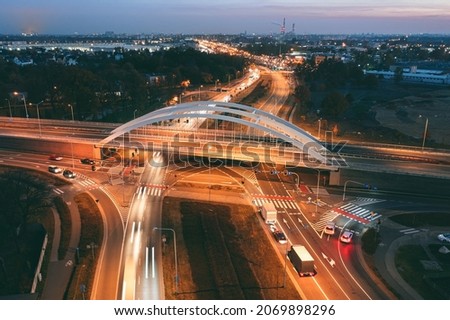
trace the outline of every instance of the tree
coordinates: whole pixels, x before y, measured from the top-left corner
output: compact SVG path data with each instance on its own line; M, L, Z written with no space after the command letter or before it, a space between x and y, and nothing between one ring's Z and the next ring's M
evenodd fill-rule
M397 83L401 82L403 79L403 68L401 67L396 67L394 73L394 81Z
M296 87L295 92L295 96L299 102L302 106L307 106L308 104L311 100L311 93L308 86L304 85L300 85Z
M53 196L50 188L47 183L38 178L38 177L23 170L11 170L0 174L0 203L3 203L0 207L0 224L2 224L2 229L8 232L0 234L0 243L6 240L7 237L16 236L21 226L29 221L31 216L36 216L43 212L44 208L51 207Z
M345 96L338 92L335 91L328 94L323 100L321 104L321 111L323 115L332 118L337 118L348 109L349 104Z

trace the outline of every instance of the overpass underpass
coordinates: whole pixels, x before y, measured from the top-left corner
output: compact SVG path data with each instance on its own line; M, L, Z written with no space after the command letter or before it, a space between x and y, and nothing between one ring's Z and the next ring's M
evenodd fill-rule
M346 166L345 161L337 154L332 154L321 143L308 133L294 125L270 113L248 106L224 102L199 101L160 109L135 119L113 130L110 135L97 145L104 149L124 147L131 152L133 156L141 151L158 150L167 153L169 157L179 155L208 158L216 158L254 162L262 162L278 164L289 166L303 166L337 171L341 166ZM218 129L223 121L232 123L231 130ZM243 134L242 127L251 127L251 134Z

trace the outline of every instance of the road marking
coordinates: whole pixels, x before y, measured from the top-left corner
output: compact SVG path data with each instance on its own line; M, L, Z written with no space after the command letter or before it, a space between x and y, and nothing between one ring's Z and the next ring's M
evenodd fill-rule
M155 263L154 250L154 246L152 246L152 278L155 278L155 265L154 261Z
M145 256L145 278L148 279L148 247L146 247Z
M125 300L126 290L126 281L123 282L122 296L122 300Z
M57 194L60 195L64 193L64 191L60 190L62 189L56 188L52 190Z
M403 229L399 230L401 234L402 233L405 234L405 235L417 233L423 231L427 231L422 229L409 228L407 229Z
M135 228L135 221L133 221L132 226L132 230L131 237L130 241L131 239L131 243L133 243Z

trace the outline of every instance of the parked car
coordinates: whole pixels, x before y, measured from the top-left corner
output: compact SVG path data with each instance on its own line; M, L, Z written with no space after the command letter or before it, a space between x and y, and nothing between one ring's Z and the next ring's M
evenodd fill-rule
M48 170L49 172L57 174L62 172L62 169L56 166L52 165L51 164L48 168Z
M330 235L334 235L335 231L335 223L330 221L329 223L328 221L324 228L324 233Z
M49 156L49 160L59 161L63 160L63 157L55 154L53 154Z
M273 234L276 240L281 244L285 244L287 243L287 239L285 235L282 231L278 231L278 230L274 232L273 233Z
M440 241L445 242L450 242L450 233L441 233L443 234L439 234L437 237Z
M76 177L76 173L68 169L65 169L63 172L64 177L72 179Z
M343 231L345 232L341 235L340 240L341 242L346 243L350 243L352 241L353 235L353 233L354 232L346 230L348 231Z
M85 164L94 165L95 163L95 161L91 159L87 158L84 158L79 161L83 164Z

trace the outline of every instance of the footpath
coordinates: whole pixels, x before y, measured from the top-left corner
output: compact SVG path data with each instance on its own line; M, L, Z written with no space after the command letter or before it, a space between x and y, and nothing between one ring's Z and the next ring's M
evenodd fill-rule
M72 226L71 235L67 252L65 256L60 261L58 254L61 236L61 222L58 214L53 208L53 215L55 223L53 242L51 247L50 260L48 266L47 275L40 300L63 300L66 289L72 275L76 260L76 249L78 245L80 237L81 225L80 217L77 205L73 200L73 193L69 192L65 192L63 198L64 200L69 207L71 215Z

